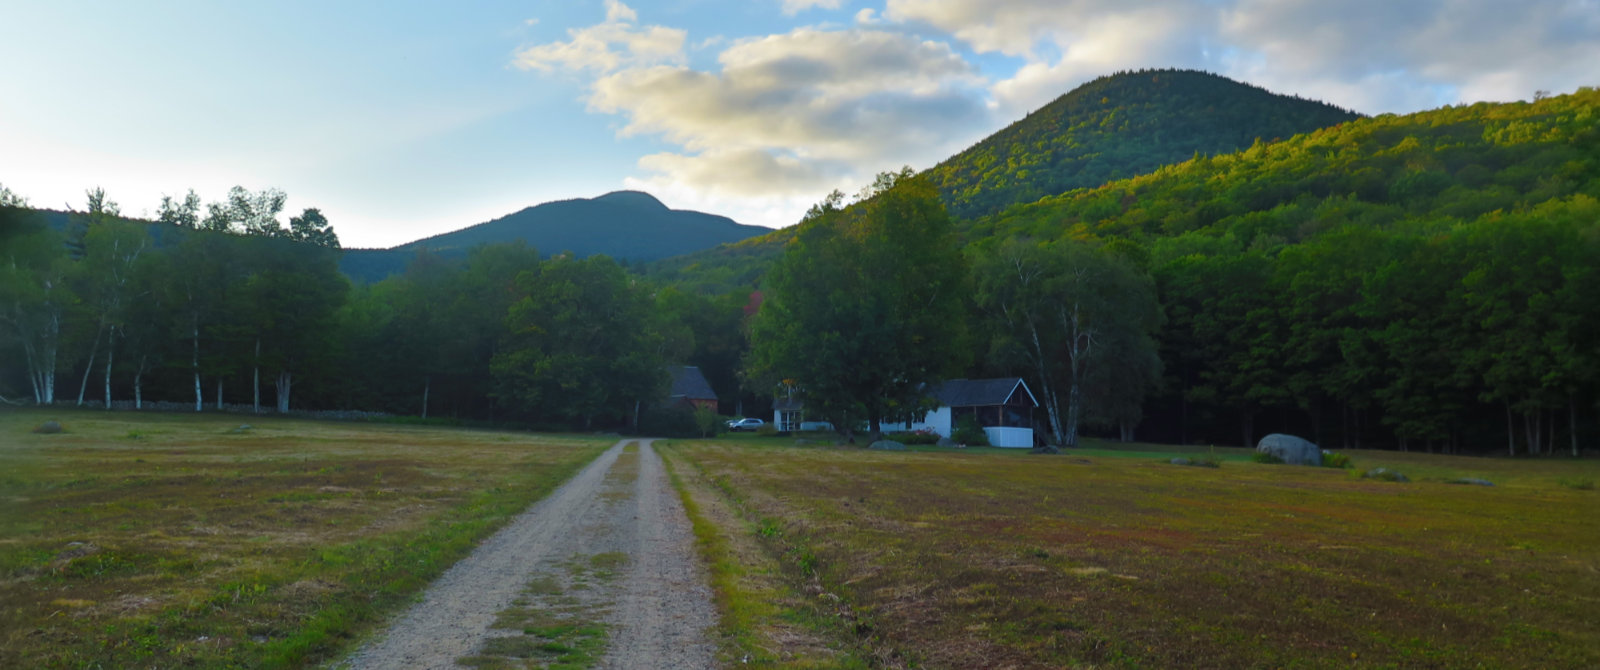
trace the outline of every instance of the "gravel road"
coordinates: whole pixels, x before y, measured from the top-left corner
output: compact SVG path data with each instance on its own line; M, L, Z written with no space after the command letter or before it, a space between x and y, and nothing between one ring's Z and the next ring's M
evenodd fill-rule
M704 571L695 554L689 521L649 440L624 440L610 448L571 480L520 515L433 583L418 602L392 623L389 629L338 666L360 670L396 668L457 668L459 659L484 654L502 654L493 643L523 634L518 629L528 617L577 616L603 624L608 632L603 654L589 660L595 667L608 669L669 668L688 670L714 667L714 646L708 638L716 617ZM501 661L524 660L539 668L537 659L512 656ZM574 567L603 564L615 570Z

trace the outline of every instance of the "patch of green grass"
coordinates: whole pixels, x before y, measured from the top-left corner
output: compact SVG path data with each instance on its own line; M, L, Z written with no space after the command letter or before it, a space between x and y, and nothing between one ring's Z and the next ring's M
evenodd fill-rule
M516 514L559 484L611 443L603 438L542 436L250 417L255 430L236 434L237 416L32 411L0 412L0 603L0 667L300 667L332 658ZM71 434L32 435L31 426L58 416L73 426Z
M1575 490L1590 491L1595 489L1595 483L1594 479L1588 478L1563 478L1558 481L1563 487Z
M1095 446L1112 457L1088 459L1077 449L1064 457L942 451L884 454L857 449L805 448L719 442L674 442L671 463L739 506L737 518L705 517L714 526L696 534L768 546L781 556L786 589L833 608L832 617L872 650L875 664L938 667L1600 667L1600 630L1591 624L1593 603L1600 602L1600 516L1573 513L1592 505L1592 494L1562 486L1558 480L1595 476L1600 464L1594 461L1501 459L1364 451L1351 454L1366 466L1403 470L1416 481L1408 487L1362 479L1330 468L1242 465L1219 469L1174 468L1164 461L1203 452L1203 447L1160 452L1158 445ZM1493 479L1495 487L1446 486L1450 478ZM1247 461L1252 450L1218 450L1224 459ZM703 549L713 562L728 549Z
M673 487L678 491L692 526L698 550L708 567L717 610L719 658L727 666L762 668L859 670L873 666L866 651L847 628L848 624L832 606L838 601L812 596L792 580L801 566L783 559L795 548L795 538L784 538L780 523L773 519L753 517L737 491L726 486L726 479L711 482L691 463L686 463L673 444L657 442L657 450L664 458Z

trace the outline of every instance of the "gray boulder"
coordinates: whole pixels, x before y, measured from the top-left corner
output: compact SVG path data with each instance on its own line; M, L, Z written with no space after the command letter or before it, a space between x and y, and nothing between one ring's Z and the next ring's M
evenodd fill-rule
M902 451L906 450L906 446L901 443L889 440L882 440L871 443L868 448L874 450L879 450Z
M794 446L803 446L810 445L813 441L806 439L802 438L794 439Z
M1258 452L1270 454L1280 459L1286 464L1318 466L1322 465L1322 451L1317 445L1299 437L1283 434L1270 434L1261 439L1257 447Z
M1177 457L1170 460L1170 463L1174 465L1187 466L1192 465L1193 461L1190 459L1182 457Z
M1401 483L1410 482L1409 478L1402 473L1381 467L1366 471L1363 475L1363 478L1374 479L1385 481Z
M63 428L59 422L53 420L42 423L31 432L42 434L55 434L63 432Z
M1463 485L1490 486L1494 486L1494 484L1487 480L1476 478L1459 478L1448 480L1447 483Z
M956 447L960 445L949 437L942 437L937 441L936 445L940 447Z

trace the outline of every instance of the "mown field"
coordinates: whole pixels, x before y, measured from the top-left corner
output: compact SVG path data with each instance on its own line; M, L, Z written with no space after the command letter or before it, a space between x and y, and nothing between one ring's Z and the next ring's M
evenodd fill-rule
M561 483L615 439L209 415L173 415L29 410L0 413L0 668L299 667L333 658L500 525ZM58 418L68 432L54 435L31 434L33 426Z
M664 450L698 507L737 510L697 520L724 612L725 655L768 667L820 667L789 648L798 631L825 640L836 632L825 666L964 668L1256 667L1600 668L1600 565L1600 464L1595 461L1500 459L1350 451L1358 469L1387 466L1411 476L1411 484L1363 480L1350 471L1252 463L1246 449L1216 449L1220 469L1170 465L1174 451L1208 454L1211 450L1105 444L1055 457L973 450L876 451L792 445L786 438L676 441ZM740 545L755 546L781 570L781 586L740 566ZM1445 483L1460 476L1488 479L1494 487Z

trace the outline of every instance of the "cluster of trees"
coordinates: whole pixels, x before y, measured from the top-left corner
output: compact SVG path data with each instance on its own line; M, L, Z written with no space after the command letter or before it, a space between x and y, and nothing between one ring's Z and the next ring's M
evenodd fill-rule
M268 408L350 409L568 427L622 426L650 417L663 395L667 364L700 364L727 398L737 398L747 297L716 299L644 283L606 256L578 259L567 253L548 258L522 244L485 245L456 260L420 252L405 274L375 284L354 286L338 271L338 238L324 217L314 208L279 224L283 192L234 190L202 215L198 196L163 200L155 222L125 219L99 189L90 192L87 210L62 214L28 209L25 200L0 186L0 361L0 400L44 404L72 402L110 407L115 400L192 400L195 411L247 403L260 412L265 394Z
M225 379L249 377L252 402L259 406L262 371L274 379L278 408L286 412L296 378L318 367L326 351L319 338L342 303L347 284L336 270L338 241L317 209L307 210L286 229L275 221L285 199L280 191L253 194L235 187L228 204L214 203L204 220L198 216L199 200L192 192L184 204L163 203L162 215L175 217L161 227L121 218L118 206L99 189L89 190L87 210L68 213L63 226L52 227L48 215L26 208L26 200L0 186L0 350L17 365L0 370L0 393L15 394L20 375L35 404L58 402L58 374L72 375L79 406L94 397L108 408L121 388L141 405L150 378L159 372L165 397L171 397L179 375L192 381L195 408L203 406L203 379L214 381L216 402L221 404Z
M759 384L803 392L807 414L827 419L852 439L855 425L864 423L876 438L881 422L906 420L928 409L927 387L976 369L1029 376L1040 393L1055 443L1076 447L1081 423L1116 427L1130 437L1146 393L1158 383L1161 370L1153 336L1161 319L1151 276L1122 254L1135 250L1115 245L1015 241L964 254L938 193L929 180L908 170L885 174L853 205L841 208L842 196L837 193L811 210L797 235L766 279L764 303L751 324L750 379Z

